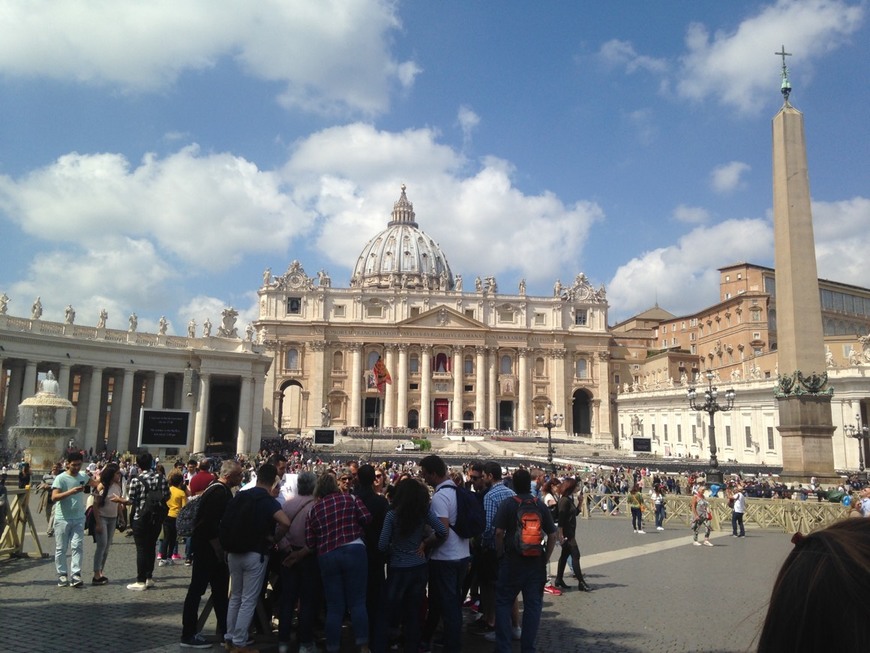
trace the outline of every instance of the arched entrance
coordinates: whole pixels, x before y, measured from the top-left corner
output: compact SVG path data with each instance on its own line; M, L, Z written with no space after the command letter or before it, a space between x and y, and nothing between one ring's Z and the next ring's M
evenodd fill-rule
M578 389L572 394L572 424L574 434L591 435L592 431L591 425L592 419L592 407L591 402L592 398L586 390Z
M465 411L463 414L463 422L462 426L463 430L469 431L474 429L474 415L472 411Z
M449 400L445 398L438 398L434 400L434 415L433 428L436 430L444 429L446 420L449 419Z
M295 380L288 380L281 386L280 395L278 398L277 423L278 430L282 433L292 433L297 434L301 433L303 427L302 420L302 384Z

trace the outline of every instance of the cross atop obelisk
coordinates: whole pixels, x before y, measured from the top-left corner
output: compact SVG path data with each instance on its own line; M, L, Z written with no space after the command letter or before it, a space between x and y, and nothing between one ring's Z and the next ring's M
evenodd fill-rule
M782 79L781 88L781 92L784 98L786 104L788 104L789 97L791 90L791 85L788 76L788 70L785 57L788 56L792 56L792 54L785 51L784 45L781 45L781 52L775 52L774 54L782 57L782 68L781 75Z

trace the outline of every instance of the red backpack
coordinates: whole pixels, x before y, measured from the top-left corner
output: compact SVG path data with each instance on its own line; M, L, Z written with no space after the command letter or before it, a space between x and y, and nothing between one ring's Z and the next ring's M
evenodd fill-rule
M542 542L544 535L540 508L536 499L523 499L516 496L512 498L517 502L516 523L516 530L514 536L515 549L521 556L534 557L541 556L544 550Z

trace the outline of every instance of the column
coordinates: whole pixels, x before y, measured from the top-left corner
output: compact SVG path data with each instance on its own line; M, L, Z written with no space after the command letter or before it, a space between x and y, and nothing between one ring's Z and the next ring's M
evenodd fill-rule
M252 390L253 382L250 376L244 375L241 380L238 428L237 432L236 453L251 453L250 447L251 435L252 408L253 395Z
M611 443L613 439L612 433L611 414L611 409L609 397L609 365L610 353L606 351L598 352L598 376L597 378L598 408L593 415L593 422L597 427L599 441L607 443ZM724 442L724 428L723 430L723 444Z
M409 376L408 347L408 343L399 343L398 348L399 353L398 360L398 368L394 379L394 383L397 387L397 415L396 426L401 427L408 427L408 382Z
M265 381L262 370L255 370L253 378L252 424L251 429L251 449L255 451L259 450L262 438L262 429L264 418L263 410Z
M487 424L485 412L485 384L487 379L486 368L486 348L478 345L475 349L476 354L475 371L475 417L478 422L478 428L485 429Z
M431 345L421 345L420 361L421 377L420 427L424 429L430 428L432 423L431 416L431 383L432 379L431 362Z
M452 414L451 418L453 422L448 430L461 429L461 423L463 412L463 347L459 346L453 346L453 361L452 365L453 369L453 389Z
M22 401L36 395L37 373L37 362L27 360L24 373L24 383L21 396Z
M155 371L151 390L150 407L156 409L162 409L164 406L164 393L165 373Z
M64 398L68 399L70 395L70 383L71 365L67 364L60 364L58 377L59 391L59 395Z
M325 390L325 381L331 368L331 361L326 361L326 342L322 340L305 343L302 369L307 372L311 381L309 397L309 401L305 402L305 411L306 418L310 415L311 419L304 420L301 425L318 427L321 423L321 409L327 402L327 394ZM313 405L308 406L309 402Z
M96 452L102 450L104 431L101 427L100 414L102 405L103 387L103 368L93 367L90 375L87 399L87 406L86 421L84 431L81 435L83 440L83 448L88 451L92 446Z
M498 385L497 381L498 377L498 347L489 348L488 363L488 373L487 377L489 401L488 406L488 428L495 430L499 428L498 415Z
M351 379L351 402L347 417L348 426L360 426L360 419L362 396L362 343L351 343L350 347L352 354Z
M566 379L565 358L566 354L565 350L561 349L550 352L550 372L551 386L552 390L550 394L554 412L564 414L563 426L558 429L568 432L573 432L572 415L570 408L571 402L566 396Z
M194 431L194 438L192 452L199 453L205 451L207 440L207 432L209 409L210 385L210 374L206 373L199 373L199 389L197 407L195 414L196 421Z
M134 370L130 369L124 369L121 393L117 438L115 442L115 446L109 448L121 451L128 449L133 451L136 444L134 436L136 434L131 434L131 428L134 387ZM115 395L117 398L117 391Z
M396 379L393 379L393 383L385 385L384 392L384 409L382 426L389 429L395 425L395 411ZM390 344L385 346L386 359L385 366L392 376L396 371L395 362L395 345Z
M22 400L22 391L24 371L24 366L17 362L13 363L7 360L5 363L5 367L10 370L9 384L7 387L5 420L4 430L8 433L9 427L18 423L18 407Z
M517 421L516 430L521 431L528 429L528 420L527 416L529 400L529 385L530 383L528 365L528 360L529 350L525 348L519 349L518 382L519 389L518 396L518 400Z

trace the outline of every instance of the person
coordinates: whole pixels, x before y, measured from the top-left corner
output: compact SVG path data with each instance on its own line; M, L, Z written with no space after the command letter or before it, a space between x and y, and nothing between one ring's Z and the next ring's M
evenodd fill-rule
M172 565L174 559L181 559L177 554L173 555L173 551L177 545L177 537L176 520L181 509L187 502L187 494L183 486L183 474L178 470L169 475L168 481L170 496L167 501L168 511L166 518L163 523L163 537L157 558L159 566Z
M447 537L447 529L431 508L428 490L417 479L407 478L398 483L392 505L386 516L377 547L381 552L388 555L389 565L382 607L375 632L373 653L385 653L389 641L396 632L390 625L401 625L404 653L417 653L420 645L420 615L423 604L428 573L426 553L439 541ZM431 534L426 534L426 526L431 530Z
M711 531L711 523L710 507L705 495L706 488L704 483L699 483L691 503L692 517L693 544L697 546L702 546L698 539L699 532L703 527L705 530L704 546L713 546L709 539Z
M578 581L578 590L586 592L593 591L584 579L580 565L579 547L576 535L576 518L580 508L574 504L573 496L577 487L577 478L567 478L559 487L560 498L557 506L558 539L562 548L557 565L557 574L554 586L559 589L567 589L568 585L564 581L564 570L569 557L576 577Z
M867 600L870 589L870 519L845 519L805 536L798 533L793 538L794 547L783 564L774 583L757 650L761 653L788 651L792 653L812 653L820 651L866 651L870 640L870 611Z
M743 485L738 484L732 494L733 503L731 525L732 523L732 537L745 538L744 516L746 509L746 497Z
M633 528L635 534L645 534L643 527L643 513L645 509L644 500L639 484L635 483L632 487L627 499L627 502L630 507Z
M31 485L31 468L30 463L24 462L19 469L18 478L18 489L24 489Z
M211 594L218 631L222 642L226 636L229 586L229 574L224 552L220 544L218 531L220 521L232 496L232 488L238 487L242 480L242 468L235 460L227 460L222 463L218 479L196 500L200 502L191 540L194 553L190 581L183 606L182 619L182 631L180 644L182 648L211 648L212 644L196 632L200 600L207 587L211 587Z
M128 503L131 507L131 526L136 547L136 560L137 574L136 581L127 585L127 589L140 591L154 587L153 572L156 560L156 546L167 510L159 511L153 508L151 498L158 494L164 507L170 495L169 487L165 477L153 469L153 456L148 451L138 454L136 460L140 473L128 483Z
M501 502L494 520L496 545L500 559L496 600L496 652L509 653L511 649L511 613L517 597L521 592L523 599L523 614L520 640L522 653L533 653L539 628L543 604L543 592L547 577L547 566L555 546L557 530L549 510L539 499L535 500L531 493L531 477L526 469L518 469L513 475L513 485L517 497ZM516 546L516 534L519 509L523 501L532 501L536 505L540 520L541 529L546 536L546 544L542 543L538 555L524 556Z
M198 465L198 470L190 479L188 483L188 488L191 496L197 496L201 494L216 480L215 476L211 471L211 461L207 459L202 459ZM188 471L190 468L190 463L188 463Z
M285 529L290 527L290 521L273 495L279 481L277 467L266 462L258 470L256 487L240 492L233 498L222 520L220 532L221 542L229 552L227 558L231 581L231 592L228 605L225 644L230 653L257 653L256 649L248 648L248 633L261 591L269 560L268 552L274 541L276 523ZM233 502L245 502L239 504L254 512L251 523L253 531L251 539L254 547L243 550L230 550L225 539L225 523L234 507Z
M278 544L278 550L287 557L280 568L281 590L278 637L279 643L279 653L289 653L294 608L299 603L297 640L299 644L299 653L316 653L314 630L316 616L322 603L323 591L316 555L308 555L298 558L291 558L292 553L305 549L305 531L309 515L315 500L313 494L317 479L312 471L303 471L298 475L296 494L282 505L282 509L290 521L290 528Z
M371 515L361 500L352 494L340 491L333 475L325 471L319 478L315 490L315 496L318 500L311 511L306 525L305 544L307 549L316 550L326 599L326 649L328 653L337 653L340 647L342 623L346 611L350 613L356 646L367 648L369 643L369 628L366 608L367 560L363 539L365 525L371 521Z
M54 537L54 514L52 496L52 486L54 481L57 476L63 473L63 465L59 462L55 462L51 469L44 474L42 481L38 489L43 493L43 499L45 506L45 510L47 521L47 537Z
M659 483L654 485L649 495L654 507L655 526L657 531L663 531L664 529L663 525L665 514L665 486Z
M58 577L58 587L68 587L81 588L84 584L81 577L81 567L84 548L85 501L84 493L96 487L97 483L81 471L84 456L78 451L72 451L67 456L67 470L55 478L52 485L52 500L54 504L55 518L54 529L56 537L55 566ZM71 563L67 564L67 550L71 550Z
M451 526L456 525L458 502L456 487L443 460L436 454L424 457L420 462L421 474L426 483L435 489L432 499L432 508L447 530L447 538L435 549L430 558L429 573L430 602L436 603L441 612L444 629L444 653L455 653L461 649L462 608L461 593L470 558L469 539L460 537Z
M866 518L870 518L870 486L865 486L859 493L858 499L852 503L849 512L849 516L858 516Z
M481 550L478 560L477 572L480 585L482 619L478 622L485 637L493 642L495 638L495 604L496 584L498 577L498 559L496 553L494 519L501 502L516 495L515 492L505 485L502 478L502 469L500 464L494 461L489 461L484 464L484 481L486 489L483 499L485 518L485 527L481 539Z
M384 582L384 571L386 560L383 554L378 547L379 539L389 505L387 499L375 491L374 486L377 473L372 465L365 464L358 467L356 495L363 503L371 515L371 519L364 527L364 539L368 564L367 576L366 605L369 622L369 634L373 633L377 617L378 607Z
M119 466L114 463L110 463L101 470L93 507L95 518L95 539L96 545L93 561L93 572L92 585L106 585L110 580L103 574L108 554L113 541L118 519L119 506L125 502L122 496L121 477Z

